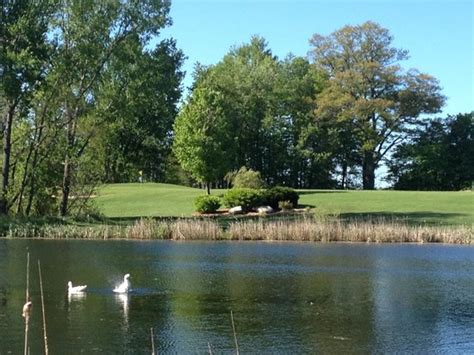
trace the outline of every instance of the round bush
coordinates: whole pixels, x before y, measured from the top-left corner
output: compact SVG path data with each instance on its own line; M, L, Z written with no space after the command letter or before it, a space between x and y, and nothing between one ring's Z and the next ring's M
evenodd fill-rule
M207 195L202 195L204 196L199 196L195 199L194 204L196 208L196 211L202 213L212 213L217 211L221 205L221 202L219 198L215 196Z
M252 209L262 205L264 200L261 190L246 188L233 188L226 193L223 197L223 201L225 206L230 208L232 207L241 206L244 211L249 211Z
M279 202L284 201L288 201L295 207L298 205L299 195L294 189L286 187L274 187L265 191L264 196L264 202L268 205L275 209L279 209Z
M232 181L234 188L243 188L260 189L264 187L264 182L261 176L260 172L251 169L247 169L244 165L244 167L240 168L233 178Z

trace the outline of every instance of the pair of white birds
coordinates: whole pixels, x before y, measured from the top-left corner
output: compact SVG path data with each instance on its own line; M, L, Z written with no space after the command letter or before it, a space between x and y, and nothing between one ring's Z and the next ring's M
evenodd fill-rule
M132 290L131 289L131 284L129 280L130 276L128 273L124 275L123 281L120 285L116 286L113 290L113 292L118 293L127 293ZM70 280L68 283L68 293L71 294L76 294L83 293L87 287L87 285L83 285L73 286L72 282Z

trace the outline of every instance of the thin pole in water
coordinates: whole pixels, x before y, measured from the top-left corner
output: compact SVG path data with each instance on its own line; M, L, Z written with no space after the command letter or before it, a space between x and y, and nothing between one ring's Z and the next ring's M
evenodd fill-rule
M236 349L236 354L239 355L239 350L236 334L234 322L232 309L230 312L231 316L232 327L233 331L234 338Z
M152 349L152 355L153 355L157 354L155 353L155 349L154 338L153 327L151 327L150 330L151 341Z
M43 287L42 280L42 276L40 262L38 259L38 270L39 274L40 290L42 308L43 326L44 339L45 355L48 355L47 332L46 329L46 322L45 313L44 300Z
M29 315L28 313L24 313L25 321L24 343L24 355L28 355L29 353L28 341L29 321ZM29 300L29 270L30 256L28 251L27 256L27 260L26 281L26 297L25 304L30 301Z

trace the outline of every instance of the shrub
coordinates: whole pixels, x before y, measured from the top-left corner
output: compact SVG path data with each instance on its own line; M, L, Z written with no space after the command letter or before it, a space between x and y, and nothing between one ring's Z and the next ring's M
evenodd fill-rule
M295 208L298 204L299 195L294 189L286 187L274 187L265 191L265 197L264 202L270 206L275 209L279 208L279 201L287 201L291 203Z
M278 203L278 207L282 210L289 210L293 209L294 206L293 205L290 201L279 201Z
M260 172L248 169L244 166L236 172L231 172L227 174L227 178L232 184L234 188L241 188L260 189L264 187L264 182L261 176Z
M252 209L261 205L264 201L263 195L261 190L245 188L233 188L224 195L223 199L225 206L230 208L232 207L241 206L244 211L248 211Z
M219 198L215 196L207 195L203 195L197 197L194 202L195 207L197 212L204 213L209 213L216 212L219 207L221 206L221 202Z

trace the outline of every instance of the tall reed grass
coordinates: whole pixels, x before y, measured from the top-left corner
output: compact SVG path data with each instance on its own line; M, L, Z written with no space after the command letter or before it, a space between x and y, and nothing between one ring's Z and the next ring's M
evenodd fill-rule
M297 219L257 220L247 220L231 222L224 227L214 220L192 219L183 219L163 221L151 219L140 219L130 226L104 225L87 226L73 225L47 225L37 226L28 224L11 226L5 236L11 238L77 239L134 239L143 240L156 239L179 240L241 240L289 241L338 242L372 242L376 243L387 242L443 243L464 244L474 244L474 226L415 226L395 220L380 220L376 219L346 222L339 219L321 219L309 217L302 217Z

